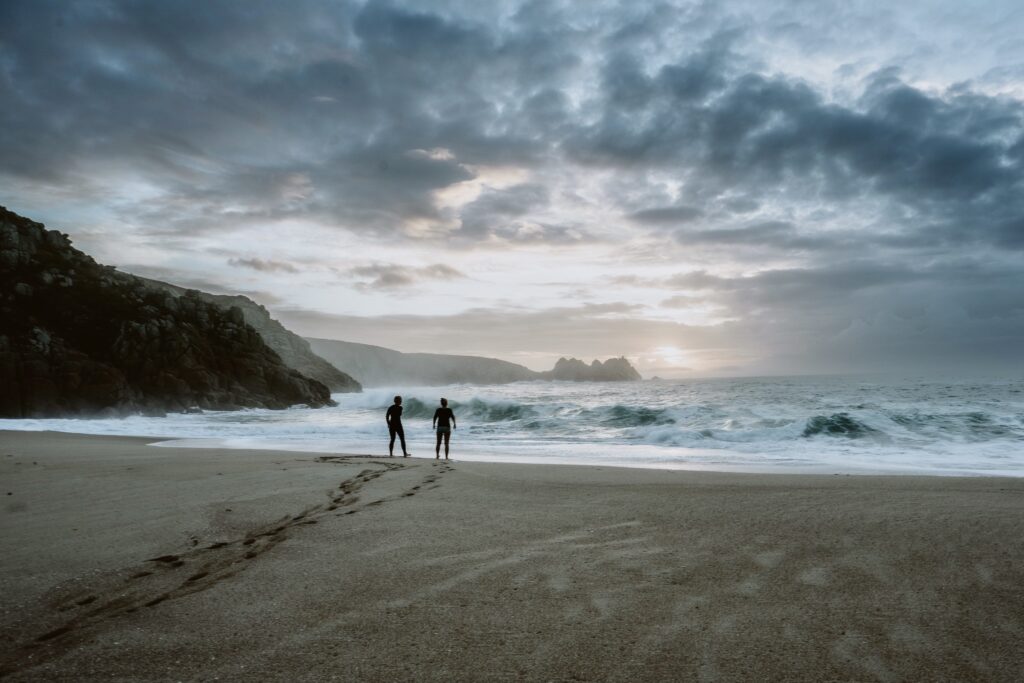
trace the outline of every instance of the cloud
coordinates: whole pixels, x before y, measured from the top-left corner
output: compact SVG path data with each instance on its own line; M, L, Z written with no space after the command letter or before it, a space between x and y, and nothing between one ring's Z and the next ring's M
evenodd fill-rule
M702 230L677 229L673 233L675 239L681 244L689 246L696 245L712 245L734 249L805 251L846 250L863 247L866 240L859 239L847 232L837 234L819 231L801 231L793 224L787 221L769 220L736 227L718 228Z
M574 344L610 356L658 339L666 345L695 344L718 363L750 366L795 353L823 368L841 353L846 368L899 357L939 365L941 359L1009 358L1020 333L1018 300L1024 268L1024 100L1019 7L1008 1L940 13L911 4L823 2L816 13L751 1L631 3L594 0L583 15L572 3L369 0L222 3L83 0L72 7L42 2L0 3L0 176L6 203L112 252L129 238L157 263L184 263L193 253L218 254L220 270L204 276L204 288L246 288L257 274L297 275L317 241L352 245L356 260L337 267L351 297L332 310L392 310L385 294L462 277L494 264L531 263L541 252L567 293L550 311L507 311L502 301L517 288L543 299L534 270L477 287L460 302L471 311L448 318L413 317L401 323L446 328L434 341L513 351L512 341L548 353L539 336L550 333L561 353ZM620 295L610 283L647 297L640 309L601 312L584 306L594 292L610 305ZM322 301L322 283L289 278L288 301ZM236 247L267 233L289 235L271 253ZM703 330L673 326L692 309L715 311ZM198 281L192 271L165 269L165 278ZM351 323L371 336L372 321L354 316ZM509 325L537 325L525 336ZM570 322L594 337L573 335Z
M349 269L348 273L359 280L356 284L356 288L367 291L398 289L410 287L428 280L447 280L458 279L466 277L462 272L445 264L436 264L420 267L411 267L394 264L374 264L363 266L359 266Z
M700 297L684 295L675 295L663 300L660 305L666 308L686 308L703 305L705 302Z
M653 76L629 66L631 88L643 93L625 97L618 89L623 62L613 56L604 67L615 75L604 82L604 108L596 122L576 130L567 141L567 147L578 162L625 169L643 165L655 168L679 167L684 181L683 208L653 207L630 213L632 219L653 223L682 222L719 205L728 192L742 189L747 200L767 199L805 205L825 199L838 203L869 200L886 201L914 212L906 222L907 231L946 243L982 243L1016 249L1024 246L1024 165L1017 150L1024 132L1024 105L1020 101L982 95L961 84L933 94L906 84L890 69L871 74L854 106L831 103L805 83L785 77L746 72L727 50L710 60L706 50L681 63L662 66ZM709 68L717 75L702 81L707 87L679 89L673 74L699 72L706 75Z
M664 207L655 207L633 212L628 216L631 220L641 223L658 225L665 224L676 224L690 222L702 216L704 211L696 207L688 206L668 206Z
M273 260L265 260L257 258L232 258L227 262L233 266L247 268L266 273L272 272L295 273L301 272L299 268L289 262Z
M748 212L767 202L887 200L914 212L904 230L950 244L973 242L1023 248L1024 110L1019 100L983 94L962 83L930 92L910 85L890 66L868 75L856 97L840 104L800 78L764 73L758 60L741 52L759 29L781 40L815 44L816 29L776 13L761 27L703 7L657 7L632 10L612 4L595 4L591 29L585 30L563 9L518 5L502 14L431 3L414 10L394 2L303 2L287 10L262 2L257 13L230 6L209 10L187 2L156 8L129 2L81 3L73 13L42 3L5 5L4 25L19 28L4 36L0 80L5 96L0 125L15 133L0 140L3 157L18 160L6 173L94 192L104 173L140 177L159 191L132 209L155 229L205 232L226 224L301 217L371 235L402 234L411 239L455 238L461 242L587 242L591 227L559 217L551 191L577 165L672 171L682 185L677 203L629 209L627 218L641 225L681 224L726 210ZM516 166L542 178L510 188L487 188L452 216L437 202L437 192L477 178L481 166ZM691 51L680 58L669 35L682 29L694 33ZM445 159L416 152L447 149ZM581 75L594 87L580 90Z

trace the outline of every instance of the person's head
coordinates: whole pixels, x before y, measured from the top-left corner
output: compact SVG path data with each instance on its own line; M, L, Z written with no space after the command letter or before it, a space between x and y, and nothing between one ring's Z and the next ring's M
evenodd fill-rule
M394 398L394 402L397 406L402 404L402 397L398 395L397 394Z
M443 407L447 407L448 405L448 401L447 399L442 397L440 400L441 406Z

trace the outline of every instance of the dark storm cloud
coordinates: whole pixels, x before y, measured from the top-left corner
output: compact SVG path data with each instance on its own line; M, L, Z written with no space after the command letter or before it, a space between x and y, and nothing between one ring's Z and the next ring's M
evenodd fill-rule
M830 103L805 83L783 77L749 73L716 40L687 61L663 66L650 75L634 60L612 55L604 65L604 108L598 121L577 131L565 143L572 157L582 163L628 168L639 166L681 169L679 176L689 181L686 202L713 206L726 192L743 189L749 202L759 197L792 201L882 198L907 207L919 214L910 227L936 241L951 243L979 242L1014 248L1024 248L1024 167L1018 150L1024 127L1024 107L1019 101L982 95L961 84L940 93L927 93L903 83L895 70L885 69L870 76L855 107ZM632 213L636 217L664 215L661 206Z
M460 229L449 235L452 239L474 242L490 238L496 238L506 242L521 243L541 242L556 243L570 243L580 241L588 237L584 231L575 226L554 224L543 221L529 219L550 205L549 190L537 183L525 183L501 189L487 188L473 201L465 205L459 213Z
M730 248L743 248L757 250L782 250L791 252L810 251L820 252L864 248L866 240L847 233L830 234L819 231L815 232L800 231L794 224L786 221L763 221L737 227L698 230L690 229L679 229L673 232L675 238L681 245L714 245ZM882 238L870 238L875 242Z
M474 177L473 164L532 165L551 144L530 132L528 122L557 120L565 104L558 77L579 60L564 36L519 23L504 32L450 15L404 9L389 3L259 2L209 7L204 3L85 2L68 6L58 3L6 3L0 10L0 84L6 105L0 109L0 154L10 161L3 170L21 177L54 180L85 193L96 180L89 169L122 167L160 186L162 198L138 209L152 222L172 224L174 230L203 230L204 223L304 216L356 230L395 232L407 218L440 220L431 192ZM309 193L281 198L279 180L298 174L307 179ZM446 159L425 153L439 147L452 155ZM542 76L549 89L535 87Z
M702 43L683 44L684 58L652 62L652 49L680 49L664 37L665 26L709 26L714 13L699 5L597 6L589 27L557 5L523 4L502 22L482 22L458 9L412 9L390 2L302 2L285 6L271 2L216 5L119 2L7 3L0 9L0 81L6 105L0 109L0 148L9 174L92 187L92 167L121 168L160 186L165 194L135 212L179 232L213 223L303 216L355 230L392 233L410 219L444 222L432 193L476 176L478 165L538 168L566 156L574 163L673 170L685 184L680 204L629 209L629 217L640 224L684 221L722 210L750 211L761 202L884 198L910 208L916 215L904 229L948 244L979 243L1024 249L1024 110L1017 100L985 96L962 84L937 94L910 87L892 67L876 72L865 84L859 102L845 106L828 101L803 81L756 72L756 62L739 55L753 28L732 18ZM572 242L588 227L536 221L524 232L529 212L500 206L503 193L544 192L529 187L491 192L463 210L461 238ZM602 49L595 89L573 103L568 95L587 49ZM287 191L288 178L306 182L306 191ZM524 196L524 206L542 207L544 198ZM772 32L787 24L775 18Z

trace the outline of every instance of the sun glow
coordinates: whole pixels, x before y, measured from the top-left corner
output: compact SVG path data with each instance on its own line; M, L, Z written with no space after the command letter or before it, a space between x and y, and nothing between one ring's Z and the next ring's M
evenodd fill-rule
M669 367L689 367L693 360L691 355L685 351L675 346L662 346L654 349L653 352L658 361Z

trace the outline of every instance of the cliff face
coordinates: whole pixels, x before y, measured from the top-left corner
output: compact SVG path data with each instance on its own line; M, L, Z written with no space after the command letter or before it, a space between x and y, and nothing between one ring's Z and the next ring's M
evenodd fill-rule
M249 298L239 295L217 295L199 291L199 297L223 308L237 307L241 310L246 323L258 332L268 346L276 352L287 366L326 385L331 391L344 393L361 391L361 384L353 378L313 352L308 341L290 331L269 315L267 309ZM182 296L191 290L155 280L145 280L155 287L162 288L176 296Z
M576 359L560 359L553 370L540 373L510 362L484 357L418 353L404 353L382 347L334 340L309 339L312 350L335 365L344 369L364 384L371 386L419 385L427 386L461 383L474 384L499 384L519 381L542 380L593 381L628 381L642 379L625 358L613 358L603 362L595 360L590 366Z
M642 379L640 375L624 357L609 359L603 363L596 359L589 365L575 358L568 359L560 358L551 371L541 373L545 379L569 381L632 381Z
M246 321L240 308L223 308L203 300L196 291L177 296L135 277L101 265L72 246L68 237L0 207L0 417L122 414L137 411L156 414L193 408L232 409L243 407L282 408L299 403L316 407L331 404L328 387L286 366Z

